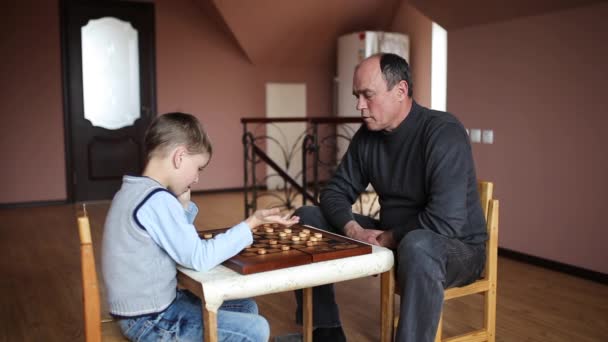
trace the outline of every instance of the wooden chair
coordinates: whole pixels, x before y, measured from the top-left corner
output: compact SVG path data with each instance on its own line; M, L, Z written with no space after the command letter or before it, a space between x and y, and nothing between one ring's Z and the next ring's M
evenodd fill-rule
M484 324L483 328L464 334L448 338L442 340L442 333L443 313L440 319L436 335L435 342L457 342L472 341L479 342L486 341L495 342L496 308L497 268L498 234L498 222L499 200L492 199L493 191L493 182L478 182L478 187L482 208L487 221L488 239L486 246L486 265L483 277L471 284L461 287L456 287L444 290L444 300L452 299L474 294L483 294L485 298L484 309ZM397 325L399 317L395 317L395 328ZM396 292L399 293L398 286L396 286Z
M83 294L84 312L85 334L85 340L88 342L97 342L102 341L102 336L105 341L127 341L122 335L117 325L110 319L101 319L101 311L99 289L91 235L90 223L85 211L77 215L77 219L80 239L81 263Z

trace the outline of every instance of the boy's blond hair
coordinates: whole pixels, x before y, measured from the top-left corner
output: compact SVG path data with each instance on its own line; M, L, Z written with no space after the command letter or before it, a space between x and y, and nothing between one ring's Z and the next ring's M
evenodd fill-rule
M212 155L212 144L207 134L198 119L190 114L178 112L174 112L161 115L155 118L147 130L145 135L144 142L145 153L147 161L156 156L163 157L174 147L180 145L184 145L189 152L194 154L205 153Z

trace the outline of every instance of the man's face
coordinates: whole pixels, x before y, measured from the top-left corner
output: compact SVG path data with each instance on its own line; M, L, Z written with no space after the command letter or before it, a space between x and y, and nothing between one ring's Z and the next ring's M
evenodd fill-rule
M380 68L380 63L378 58L372 58L362 62L355 72L353 83L353 94L357 99L357 108L360 112L365 124L369 130L374 131L386 130L390 131L399 125L398 117L400 109L400 98L398 92L398 86L393 87L391 90L387 90L387 85L385 80L382 75Z

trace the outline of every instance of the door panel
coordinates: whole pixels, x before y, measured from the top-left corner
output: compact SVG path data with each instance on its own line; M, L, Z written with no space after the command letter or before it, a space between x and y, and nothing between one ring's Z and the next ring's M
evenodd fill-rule
M67 166L68 178L68 196L71 201L110 199L119 188L123 174L140 174L144 165L143 135L152 118L156 115L154 45L154 4L142 3L101 1L97 2L65 1L62 10L62 19L65 104ZM117 40L116 45L110 40L100 40L107 46L88 46L86 56L95 58L94 69L87 69L87 87L87 101L87 117L92 118L92 108L95 116L106 115L96 110L104 100L110 103L106 106L111 109L114 102L129 103L131 109L139 112L123 113L130 117L126 124L111 118L107 120L96 120L96 125L86 118L84 109L82 31L86 25L85 34L90 31L91 23L101 20L123 23L134 38L130 40L132 46L129 56L136 56L139 61L131 61L130 65L139 66L139 89L132 82L110 81L99 78L108 74L133 78L133 73L126 72L125 63L116 60L116 56L123 54ZM139 99L132 99L139 91ZM85 65L90 67L91 63L85 61ZM99 124L105 122L110 124Z
M88 166L89 171L88 178L94 181L114 180L122 177L122 175L127 174L139 169L143 163L139 154L140 145L129 137L110 139L106 139L95 136L89 144L88 155Z

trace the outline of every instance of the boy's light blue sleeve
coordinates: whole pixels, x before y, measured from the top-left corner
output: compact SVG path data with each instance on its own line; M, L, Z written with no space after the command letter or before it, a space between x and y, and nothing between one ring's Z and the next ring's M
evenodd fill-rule
M242 222L230 229L226 233L217 235L214 239L201 240L192 224L198 210L195 205L185 210L174 196L166 191L160 191L150 196L135 212L136 223L149 234L153 241L157 244L177 263L186 267L201 271L209 270L238 253L245 247L253 242L251 230L246 223Z
M199 211L198 208L194 202L190 201L189 204L188 209L185 210L185 212L188 223L193 224L194 224L195 219Z

